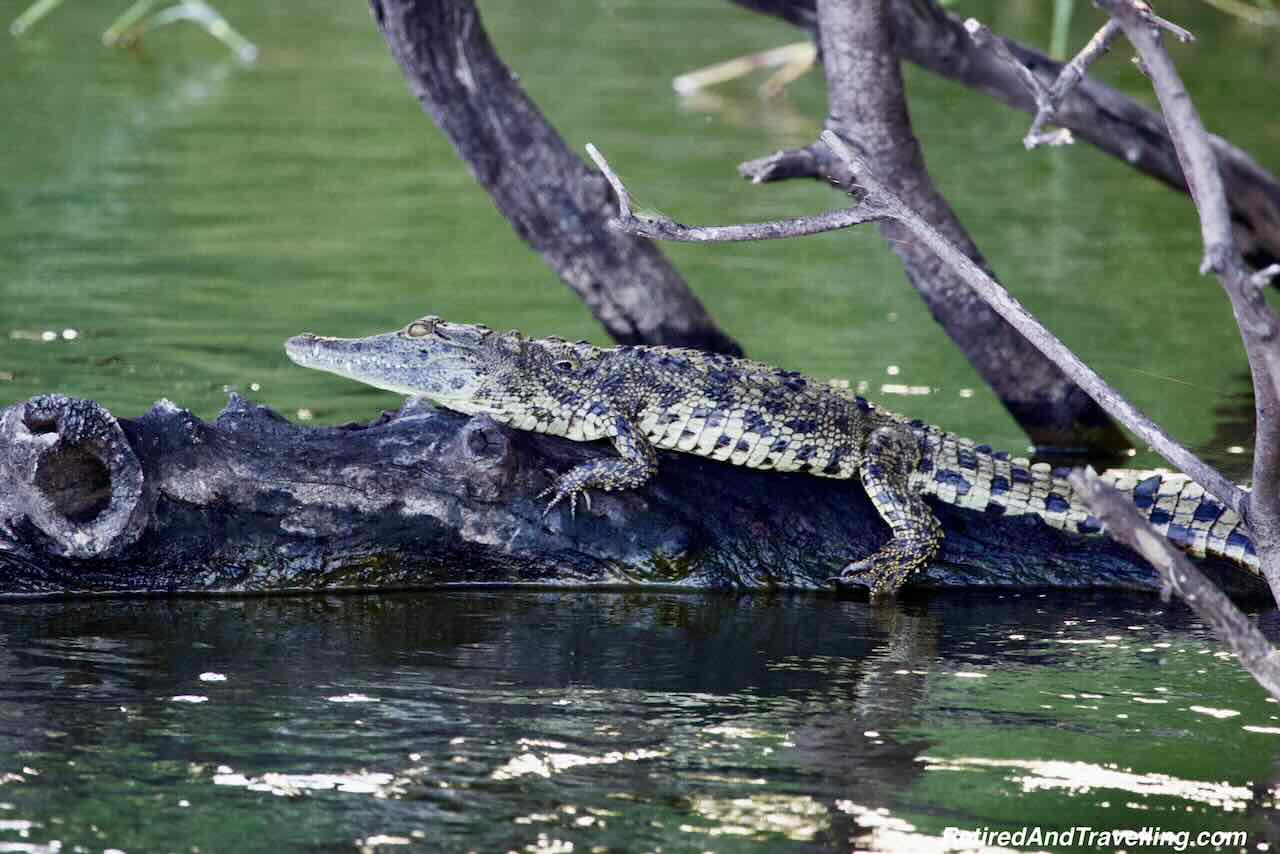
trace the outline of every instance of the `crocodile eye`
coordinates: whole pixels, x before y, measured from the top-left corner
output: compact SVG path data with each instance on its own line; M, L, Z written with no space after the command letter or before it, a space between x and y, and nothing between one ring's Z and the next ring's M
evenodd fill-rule
M434 318L425 318L422 320L416 321L410 324L405 330L405 336L412 338L420 338L429 336L435 329L436 323Z
M498 338L497 342L500 348L508 354L515 356L519 356L523 354L525 349L525 342L523 336L517 331L513 330L504 334Z
M554 362L554 366L559 370L563 372L570 372L576 370L578 367L576 360L569 358L564 358Z

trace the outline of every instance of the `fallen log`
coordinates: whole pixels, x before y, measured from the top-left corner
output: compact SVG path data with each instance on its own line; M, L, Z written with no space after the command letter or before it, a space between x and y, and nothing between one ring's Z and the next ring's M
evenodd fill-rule
M335 427L302 427L236 395L211 424L164 400L139 419L116 418L95 402L45 394L0 410L0 598L96 594L245 593L411 588L458 584L657 585L713 589L817 589L849 559L865 556L888 535L858 483L746 470L685 455L666 455L654 484L631 493L594 495L593 510L573 518L562 508L543 518L538 494L557 472L612 451L603 444L585 444L508 429L484 417L469 418L414 401L369 423ZM1160 580L1145 562L1107 538L1063 534L1030 517L1000 517L936 506L948 537L939 561L914 579L912 588L1098 588L1159 590ZM1261 580L1229 564L1205 564L1211 575L1236 596L1267 595Z

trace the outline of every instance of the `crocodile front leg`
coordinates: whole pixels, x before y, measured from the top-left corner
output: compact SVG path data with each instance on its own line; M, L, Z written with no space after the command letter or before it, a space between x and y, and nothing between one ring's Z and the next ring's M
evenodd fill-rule
M543 511L544 518L561 500L568 499L571 517L576 517L576 503L579 494L590 509L590 499L586 489L596 488L608 491L618 491L640 487L656 474L658 465L656 451L638 427L627 416L617 415L605 436L609 437L621 458L593 460L579 465L557 478L553 485L539 494L539 499L554 492L554 496Z
M923 498L910 487L908 478L920 462L920 447L914 435L908 428L895 425L876 428L869 437L860 470L860 477L869 498L892 532L892 540L868 557L848 564L834 581L841 586L848 585L853 578L861 576L869 583L873 597L891 595L897 591L913 571L925 565L936 555L943 538L942 528Z

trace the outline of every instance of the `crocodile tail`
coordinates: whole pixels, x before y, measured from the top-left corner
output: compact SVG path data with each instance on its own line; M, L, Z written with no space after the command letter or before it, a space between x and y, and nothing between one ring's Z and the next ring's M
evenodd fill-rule
M1196 557L1213 556L1224 558L1255 571L1259 569L1259 557L1239 515L1205 492L1203 488L1184 474L1146 471L1112 470L1102 473L1102 479L1133 500L1134 504L1155 528L1175 545Z
M1067 478L1071 471L994 451L988 446L930 428L920 431L922 458L913 480L921 491L950 504L974 510L1005 515L1035 515L1054 528L1086 534L1102 533L1102 526L1075 493ZM1113 470L1102 473L1101 478L1132 499L1141 514L1176 546L1197 557L1217 556L1257 571L1259 559L1238 515L1214 499L1186 475L1145 471Z

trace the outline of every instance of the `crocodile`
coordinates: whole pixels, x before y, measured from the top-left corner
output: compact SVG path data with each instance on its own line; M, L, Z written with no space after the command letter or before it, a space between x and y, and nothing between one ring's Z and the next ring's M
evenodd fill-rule
M285 342L286 353L294 362L405 395L425 397L436 404L464 414L482 414L510 427L582 441L610 440L618 456L587 461L558 476L538 498L549 496L544 516L563 503L574 518L579 496L589 510L589 490L618 491L641 487L658 473L658 449L687 453L750 468L859 481L890 532L890 540L867 557L848 563L832 581L841 586L868 586L874 596L890 595L938 553L944 533L926 498L985 513L1012 515L1032 514L1054 528L1082 534L1102 534L1103 527L1078 498L1067 479L1068 470L1010 455L883 409L858 394L759 362L696 350L655 346L599 347L552 337L538 338L425 316L394 332L353 339L300 335ZM1217 556L1257 572L1258 558L1239 516L1183 474L1119 471L1102 477L1130 498L1149 521L1174 544L1196 557Z

